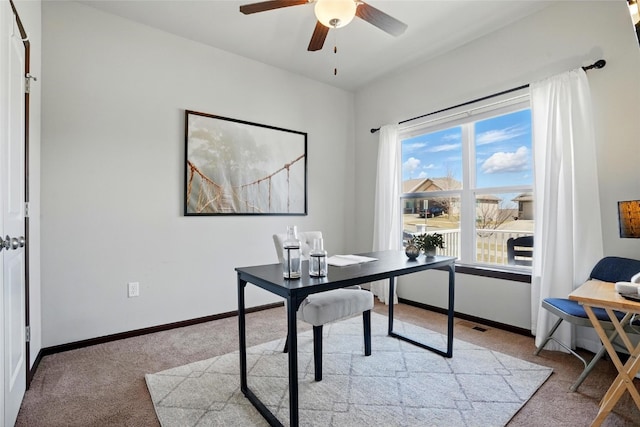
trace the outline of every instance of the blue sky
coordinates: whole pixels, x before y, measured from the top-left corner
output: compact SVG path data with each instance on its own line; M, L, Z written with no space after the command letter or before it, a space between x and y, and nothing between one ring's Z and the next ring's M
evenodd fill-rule
M486 119L475 123L476 176L477 188L511 185L532 185L533 181L532 164L530 110L523 110L505 115ZM455 127L432 133L421 135L402 141L402 179L446 177L450 172L456 180L462 181L462 127Z

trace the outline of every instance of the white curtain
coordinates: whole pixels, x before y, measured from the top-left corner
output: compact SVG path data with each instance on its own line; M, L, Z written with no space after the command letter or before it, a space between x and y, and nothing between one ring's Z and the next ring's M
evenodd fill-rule
M386 125L381 127L379 139L374 214L373 250L376 251L401 249L401 238L400 183L401 176L400 172L401 154L397 125ZM384 303L389 304L390 300L388 281L377 281L371 283L371 291ZM393 303L397 303L397 296L394 292Z
M557 319L541 306L541 301L548 297L564 298L587 279L592 268L603 255L601 219L590 91L586 74L581 68L530 85L531 96L535 179L534 183L535 203L534 257L532 277L532 331L536 336L536 347ZM570 347L575 347L575 335L572 326L564 322L553 336ZM565 351L551 340L546 349Z

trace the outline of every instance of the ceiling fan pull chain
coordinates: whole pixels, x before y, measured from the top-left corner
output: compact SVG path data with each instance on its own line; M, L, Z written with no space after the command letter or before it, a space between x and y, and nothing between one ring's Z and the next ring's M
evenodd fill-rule
M334 76L338 75L337 74L337 67L338 63L337 54L337 35L335 29L334 31L334 55Z

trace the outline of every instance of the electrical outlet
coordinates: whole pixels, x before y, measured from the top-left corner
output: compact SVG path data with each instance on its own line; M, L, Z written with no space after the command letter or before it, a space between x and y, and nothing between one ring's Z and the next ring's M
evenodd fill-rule
M129 298L134 297L138 297L139 295L139 282L130 282L127 284L128 296Z

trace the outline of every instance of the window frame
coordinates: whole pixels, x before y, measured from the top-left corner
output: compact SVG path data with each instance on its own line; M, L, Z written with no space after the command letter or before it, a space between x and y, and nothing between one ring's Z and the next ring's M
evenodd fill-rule
M430 115L427 120L421 119L399 125L398 134L399 141L418 136L461 126L462 160L462 189L409 193L400 192L400 208L404 213L404 201L410 199L429 199L453 196L460 199L460 220L459 257L456 263L456 272L530 283L531 279L531 267L484 263L475 262L477 249L476 216L474 212L476 208L476 197L481 194L534 192L534 181L529 185L520 185L478 188L476 180L477 168L475 151L476 145L474 131L476 122L503 115L531 109L530 94L526 88L514 92L453 109ZM398 172L402 175L402 164ZM401 175L399 181L403 182Z

